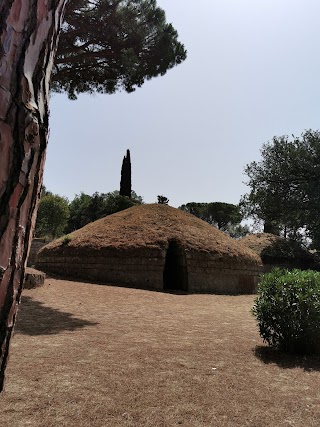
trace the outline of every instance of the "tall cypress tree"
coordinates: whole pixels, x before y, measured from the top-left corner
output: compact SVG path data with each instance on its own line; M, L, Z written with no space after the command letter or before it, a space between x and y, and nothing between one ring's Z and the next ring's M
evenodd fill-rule
M125 196L131 198L131 166L130 151L128 148L126 155L123 159L121 171L120 191L120 195Z

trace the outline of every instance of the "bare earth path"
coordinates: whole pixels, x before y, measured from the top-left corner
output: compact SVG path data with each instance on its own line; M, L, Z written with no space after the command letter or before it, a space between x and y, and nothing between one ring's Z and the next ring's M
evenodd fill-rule
M128 427L172 427L176 426L197 427L251 426L258 427L273 426L318 427L320 423L320 361L275 356L263 347L250 311L254 296L181 295L169 294L67 281L48 279L44 287L32 290L25 290L11 349L5 392L0 398L0 427L96 427Z

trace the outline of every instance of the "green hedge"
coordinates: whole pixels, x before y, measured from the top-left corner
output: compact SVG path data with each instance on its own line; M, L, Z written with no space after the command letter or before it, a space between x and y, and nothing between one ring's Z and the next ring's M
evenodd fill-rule
M320 354L320 273L314 271L288 270L275 269L270 273L263 275L259 285L256 299L252 311L257 320L261 338L271 346L275 347L287 352L302 354Z

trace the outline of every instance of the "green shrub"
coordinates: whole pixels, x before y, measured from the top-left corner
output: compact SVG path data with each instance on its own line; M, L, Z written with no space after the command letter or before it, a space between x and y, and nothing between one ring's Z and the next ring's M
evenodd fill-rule
M263 275L262 279L258 287L258 293L252 311L257 320L261 336L269 345L290 353L309 354L319 353L320 347L320 273L314 271L288 270L275 269L270 273Z
M62 245L68 245L71 241L72 240L70 236L68 235L66 235L62 237Z

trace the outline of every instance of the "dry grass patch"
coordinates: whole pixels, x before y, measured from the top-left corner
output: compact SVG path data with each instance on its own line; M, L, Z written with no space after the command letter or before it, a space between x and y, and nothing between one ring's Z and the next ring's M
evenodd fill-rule
M310 268L315 261L314 256L305 248L300 243L290 240L288 240L270 233L257 233L246 236L239 240L243 245L251 250L261 257L263 263L277 264L286 263L292 264L298 267L305 268Z
M0 399L1 427L51 427L55 426L68 427L167 427L252 426L257 427L276 426L319 427L320 411L320 365L318 361L277 356L263 347L253 318L250 313L254 296L182 295L47 279L44 287L25 291L11 350L5 392Z

